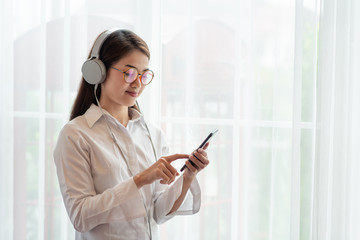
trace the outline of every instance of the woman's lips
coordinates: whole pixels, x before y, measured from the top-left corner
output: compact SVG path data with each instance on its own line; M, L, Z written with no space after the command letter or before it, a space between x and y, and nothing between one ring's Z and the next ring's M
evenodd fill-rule
M126 93L133 97L137 97L139 95L137 94L139 93L135 92L126 91Z

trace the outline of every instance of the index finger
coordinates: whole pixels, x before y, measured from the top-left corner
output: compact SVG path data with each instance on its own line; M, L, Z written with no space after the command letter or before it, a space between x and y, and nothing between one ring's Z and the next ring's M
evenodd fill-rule
M181 159L189 158L189 154L175 154L171 155L162 157L163 158L169 163L170 163L176 160Z
M202 149L205 150L207 149L210 143L208 141Z

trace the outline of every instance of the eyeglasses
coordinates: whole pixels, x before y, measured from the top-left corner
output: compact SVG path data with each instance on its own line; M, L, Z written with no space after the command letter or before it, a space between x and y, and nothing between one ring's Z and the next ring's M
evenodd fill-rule
M114 67L110 67L112 68L123 73L125 82L130 83L134 82L138 77L139 76L140 76L140 80L143 85L145 85L149 84L152 80L154 76L154 74L152 70L146 70L144 73L140 74L138 73L137 69L131 67L127 70L125 71L121 71L121 70Z

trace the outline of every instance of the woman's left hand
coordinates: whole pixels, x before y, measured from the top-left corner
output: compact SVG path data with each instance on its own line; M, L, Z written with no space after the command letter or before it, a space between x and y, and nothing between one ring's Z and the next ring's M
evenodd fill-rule
M189 162L191 161L186 161L185 163L187 167L185 170L184 175L185 178L194 178L197 174L199 172L205 168L210 162L207 157L207 152L205 151L207 148L209 144L208 142L204 147L194 151L189 157L189 159L193 162L195 166L194 166Z

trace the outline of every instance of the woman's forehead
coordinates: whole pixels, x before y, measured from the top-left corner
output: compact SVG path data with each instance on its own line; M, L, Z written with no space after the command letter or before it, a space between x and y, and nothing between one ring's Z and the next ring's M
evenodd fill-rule
M135 68L139 71L143 71L148 69L149 61L148 57L145 54L138 50L134 50L120 59L114 65L114 66L121 67L131 67Z

